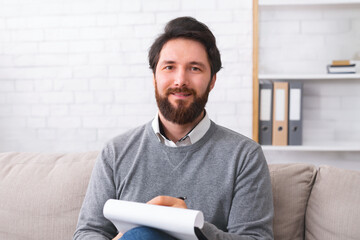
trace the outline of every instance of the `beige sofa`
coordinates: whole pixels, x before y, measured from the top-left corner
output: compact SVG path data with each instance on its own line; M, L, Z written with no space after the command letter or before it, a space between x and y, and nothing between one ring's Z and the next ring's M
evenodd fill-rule
M28 240L70 239L75 229L78 215L97 152L87 152L89 153L57 154L8 153L0 153L0 239L9 240L15 239ZM269 165L273 188L275 214L274 225L275 239L316 239L320 240L339 239L360 239L360 172L338 169L326 166L318 167L306 164L283 164L279 165Z

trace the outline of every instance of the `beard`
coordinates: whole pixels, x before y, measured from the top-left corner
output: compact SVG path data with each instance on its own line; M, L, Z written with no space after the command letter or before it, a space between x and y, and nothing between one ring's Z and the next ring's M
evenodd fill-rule
M169 88L167 89L164 97L159 94L156 81L155 82L155 94L156 100L159 110L166 120L176 124L182 125L194 122L196 119L203 111L207 102L209 93L210 92L210 88L211 80L204 94L198 97L196 92L194 89L190 89L186 87L178 88ZM180 99L176 100L177 106L173 106L168 99L169 95L173 93L178 93L180 92L187 94L191 94L194 98L193 103L192 101L188 107L186 101Z

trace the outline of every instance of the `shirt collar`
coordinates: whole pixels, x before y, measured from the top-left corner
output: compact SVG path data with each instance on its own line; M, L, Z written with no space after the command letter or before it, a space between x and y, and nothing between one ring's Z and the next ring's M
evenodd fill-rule
M157 112L155 117L153 121L152 122L152 126L153 130L157 136L159 141L167 146L173 147L186 146L193 144L200 140L206 133L210 127L211 123L211 122L205 110L205 115L203 119L187 134L177 142L175 143L167 138L161 134L160 130L159 113Z

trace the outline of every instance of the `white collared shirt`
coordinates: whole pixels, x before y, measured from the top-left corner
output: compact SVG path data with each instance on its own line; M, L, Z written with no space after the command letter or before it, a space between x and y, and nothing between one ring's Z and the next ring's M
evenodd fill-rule
M174 147L187 146L195 143L199 140L205 135L209 128L210 128L211 122L205 110L205 115L203 119L186 135L177 142L175 143L172 141L163 136L160 131L159 114L158 112L152 122L152 127L157 136L159 141L167 146Z

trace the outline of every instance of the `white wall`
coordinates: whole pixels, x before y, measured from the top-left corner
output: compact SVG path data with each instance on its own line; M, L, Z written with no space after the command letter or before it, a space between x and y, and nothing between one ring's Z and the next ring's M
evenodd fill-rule
M218 80L214 90L211 94L207 108L211 118L218 123L251 137L252 85L252 1L222 0L205 0L201 1L187 0L78 0L1 0L0 5L0 151L34 151L61 152L99 150L107 140L120 133L151 120L157 109L153 94L152 75L147 63L147 51L155 37L161 32L166 22L176 17L185 15L192 16L206 23L217 37L224 67L218 75Z
M211 118L218 123L251 137L252 97L252 1L246 0L81 0L0 0L0 151L31 151L64 152L98 150L112 137L152 119L157 109L153 94L152 77L147 62L147 51L155 37L161 32L165 23L175 17L187 15L192 16L206 23L217 37L224 68L219 72L216 86L210 97L207 108ZM358 6L351 5L338 11L336 7L317 6L276 9L272 7L261 8L260 73L292 73L325 71L325 65L334 58L360 58L359 47L360 11ZM359 141L360 100L358 96L359 84L354 81L348 98L344 98L344 90L340 84L330 82L326 87L307 88L304 114L311 117L304 121L305 141L320 139ZM303 161L360 169L359 153L285 152L264 152L269 162L294 162ZM333 130L335 125L339 129L339 120L324 125L316 121L316 117L333 119L343 114L349 119L343 127L344 131Z
M326 73L326 66L333 60L349 59L356 60L360 60L360 4L347 4L343 5L325 5L293 6L260 6L260 73Z

